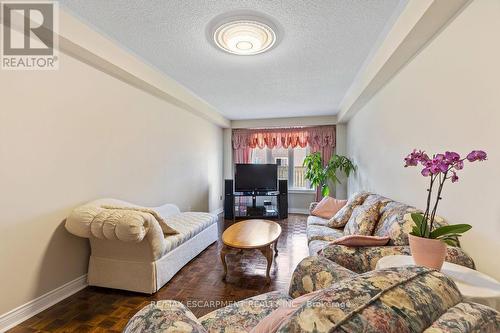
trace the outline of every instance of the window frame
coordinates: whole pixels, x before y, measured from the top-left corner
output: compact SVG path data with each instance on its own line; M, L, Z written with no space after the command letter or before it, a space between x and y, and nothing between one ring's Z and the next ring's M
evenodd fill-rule
M288 191L292 193L309 193L314 192L317 190L309 185L311 184L307 179L306 181L309 187L296 187L294 183L295 181L294 177L295 157L294 150L297 148L287 147L288 157L287 155L288 163L288 177L287 181L288 185ZM265 159L264 163L275 163L277 159L281 157L272 157L272 148L265 147L266 152L265 153ZM253 148L251 153L255 150L261 148ZM306 145L305 149L310 149L310 147ZM253 161L250 162L253 163Z

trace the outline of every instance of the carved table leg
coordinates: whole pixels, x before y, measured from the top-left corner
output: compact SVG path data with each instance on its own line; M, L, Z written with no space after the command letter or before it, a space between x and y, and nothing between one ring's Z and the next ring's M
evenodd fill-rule
M267 283L270 283L271 280L270 275L270 270L273 260L273 249L272 244L261 248L259 248L259 249L264 256L265 256L267 261L266 278Z
M275 254L274 254L275 256L278 255L278 249L277 244L278 246L278 241L277 239L274 243L274 248Z
M225 280L227 275L227 266L225 257L228 252L228 248L224 245L223 245L220 251L220 255L224 270L223 280Z

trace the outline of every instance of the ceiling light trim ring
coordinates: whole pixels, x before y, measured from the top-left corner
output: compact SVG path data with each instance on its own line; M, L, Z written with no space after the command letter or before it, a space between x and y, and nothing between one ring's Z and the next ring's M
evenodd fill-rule
M262 53L272 48L276 42L276 33L269 25L255 20L247 20L235 19L221 25L214 31L213 39L216 45L222 50L232 54L241 55L254 55Z

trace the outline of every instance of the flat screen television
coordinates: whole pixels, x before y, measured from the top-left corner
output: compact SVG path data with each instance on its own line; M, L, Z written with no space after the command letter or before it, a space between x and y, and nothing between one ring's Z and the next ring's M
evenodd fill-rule
M277 183L278 179L277 170L277 164L236 164L235 171L235 191L238 192L261 191L276 191L278 188Z

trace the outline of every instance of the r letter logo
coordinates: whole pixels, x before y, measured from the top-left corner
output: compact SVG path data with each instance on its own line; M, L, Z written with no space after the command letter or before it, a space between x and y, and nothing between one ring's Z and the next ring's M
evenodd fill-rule
M36 2L17 2L10 1L6 2L0 2L1 6L1 23L2 29L1 38L2 36L1 68L5 70L54 70L58 68L57 46L58 10L58 4L55 2L44 1Z

